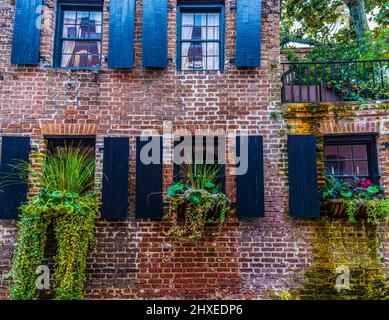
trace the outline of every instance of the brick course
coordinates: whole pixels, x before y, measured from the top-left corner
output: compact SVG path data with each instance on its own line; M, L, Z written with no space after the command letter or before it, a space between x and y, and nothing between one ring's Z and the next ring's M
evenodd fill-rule
M304 221L290 218L287 211L287 171L285 138L280 134L288 120L296 130L306 130L306 123L294 112L290 119L270 120L270 113L281 110L280 95L279 0L263 0L261 69L236 69L231 60L234 56L235 38L235 11L228 8L234 1L226 0L225 35L225 72L178 72L175 66L176 34L176 1L170 0L171 9L168 16L168 54L172 59L164 71L141 68L141 0L136 1L135 60L134 68L127 70L110 70L104 61L100 71L72 71L51 68L54 38L56 1L49 0L48 28L42 30L41 45L41 62L37 67L15 66L10 64L12 34L13 6L3 1L0 5L1 27L0 40L0 135L29 135L36 150L32 152L32 163L42 156L45 148L43 135L71 135L96 134L96 188L101 189L103 136L130 136L129 217L123 222L98 221L96 231L98 245L88 258L86 298L215 298L219 299L240 298L265 298L269 296L269 289L295 288L302 282L302 271L312 263L312 248L310 244L316 222L312 220ZM179 243L162 235L169 226L167 222L134 219L135 190L135 138L143 129L155 130L161 134L170 124L175 129L235 129L264 136L265 186L265 218L239 221L232 216L222 234L216 238L210 237L195 245ZM367 129L380 132L382 182L389 187L388 149L382 149L382 143L388 140L388 112L365 112L341 121L335 129L330 115L321 119L321 130L326 133L341 132L362 132ZM10 266L15 234L15 222L0 221L0 273L7 271ZM172 182L171 141L164 139L164 187ZM104 3L104 37L102 49L103 57L108 55L108 1ZM387 271L389 262L389 241L384 232L382 250ZM234 199L234 177L227 177L227 193ZM0 299L7 296L6 281L0 285ZM358 233L358 227L342 224L342 228ZM31 187L30 194L36 193L36 187ZM334 229L341 222L334 221Z

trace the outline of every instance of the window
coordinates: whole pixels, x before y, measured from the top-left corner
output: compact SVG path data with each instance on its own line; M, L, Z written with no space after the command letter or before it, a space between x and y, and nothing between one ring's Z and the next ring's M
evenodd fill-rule
M375 135L359 135L355 136L331 136L325 137L324 144L324 154L325 174L328 176L332 176L351 180L355 177L360 178L369 178L376 182L379 177L378 172L377 155L375 139Z
M95 137L90 136L80 137L75 137L53 136L46 136L45 139L48 150L53 153L60 149L67 147L78 148L82 149L88 157L93 158L95 157Z
M178 33L177 37L178 41L177 53L178 59L177 64L180 70L222 70L224 65L223 56L224 36L223 13L223 6L216 6L192 7L180 6L178 15L179 23Z
M202 136L190 137L180 137L180 141L175 141L174 145L175 149L174 156L174 181L185 181L187 178L188 162L194 163L194 171L196 174L196 169L198 165L213 166L217 165L218 171L218 178L216 182L224 192L225 186L224 187L225 173L225 137L219 136ZM184 153L184 148L189 148L191 155L186 160ZM180 164L180 159L184 161L184 163Z
M102 27L103 15L101 6L70 6L62 4L59 7L59 25L57 25L57 47L56 66L63 68L95 69L100 67L101 63Z

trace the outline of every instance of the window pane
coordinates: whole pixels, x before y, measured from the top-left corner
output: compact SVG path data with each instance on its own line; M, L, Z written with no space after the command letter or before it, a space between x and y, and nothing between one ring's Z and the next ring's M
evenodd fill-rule
M218 26L220 25L219 18L219 14L217 13L208 13L208 17L207 24L209 26Z
M340 160L345 159L352 159L352 156L351 145L339 145L338 148L339 158Z
M75 55L74 58L74 66L77 67L88 67L88 56L86 54L83 54L79 55Z
M202 63L203 69L208 69L207 64L207 58L208 57L204 56L202 58Z
M91 25L89 31L89 38L101 38L101 31L102 29L100 25L96 26L95 25Z
M196 13L195 16L195 26L206 26L206 24L207 18L206 13Z
M181 69L184 70L188 70L189 68L189 60L187 56L185 56L181 58Z
M75 41L63 41L62 52L63 53L68 54L72 54L74 51L75 45Z
M207 69L210 70L218 70L219 68L219 57L207 57Z
M66 55L66 54L62 56L61 63L61 67L74 67L74 59L72 55Z
M366 145L353 145L353 157L354 159L363 160L367 160L367 149Z
M64 25L63 28L63 37L66 38L73 38L77 37L77 27L74 25Z
M356 161L354 162L355 170L355 175L360 176L367 176L369 175L368 168L368 161Z
M182 16L182 26L193 26L194 24L194 14L192 13L183 13Z
M339 175L344 176L354 176L353 163L350 159L349 161L339 161L338 165L339 171Z
M182 27L182 32L181 36L183 40L190 40L192 39L193 27Z
M192 64L192 68L195 69L203 69L202 58L202 44L200 43L192 43L191 45L190 52L189 56L193 56Z
M77 41L75 45L74 53L77 54L88 54L89 50L89 42L87 42Z
M79 25L81 26L77 26L77 37L80 38L88 38L88 25Z
M207 56L219 56L219 43L213 43L209 42L207 45Z
M207 30L207 34L206 38L209 40L219 39L219 27L208 27Z
M92 56L88 56L88 67L95 67L99 65L100 65L100 56L98 55L94 55Z
M102 13L100 12L90 12L90 24L93 25L101 25L102 21Z
M326 175L338 175L338 163L335 161L329 161L325 163L325 171Z
M100 55L101 49L101 43L98 41L92 41L90 42L89 43L89 48L88 53L94 55Z
M75 24L76 22L76 12L74 11L65 11L64 14L64 24Z
M337 146L325 146L325 159L328 160L334 160L338 158L337 153Z
M77 14L77 24L82 25L89 25L89 12L82 11L78 11Z
M191 38L193 40L201 40L202 38L202 32L201 27L194 27L192 31L192 35Z

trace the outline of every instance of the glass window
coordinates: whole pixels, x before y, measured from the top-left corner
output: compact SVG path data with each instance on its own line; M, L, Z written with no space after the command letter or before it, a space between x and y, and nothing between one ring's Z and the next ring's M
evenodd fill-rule
M74 149L79 148L83 150L86 154L91 159L95 157L95 137L68 137L56 136L54 137L46 137L47 148L50 152L54 153L60 149L67 148L72 148Z
M325 173L326 175L341 178L347 181L353 182L354 178L367 178L371 179L378 184L379 182L378 163L376 141L376 134L367 134L365 135L359 135L329 136L324 137L324 161Z
M216 12L206 12L204 8L182 12L180 17L181 21L181 31L179 35L180 47L180 51L179 49L181 70L219 70L221 62L221 15L220 11Z
M198 166L215 166L219 169L217 183L222 185L224 177L224 172L221 166L225 164L225 137L217 136L212 137L200 136L193 136L191 137L180 137L180 140L174 142L174 146L177 147L178 145L185 146L190 148L190 155L188 159L184 159L184 163L180 164L177 158L174 159L174 181L185 181L187 177L188 163L191 163L195 173ZM180 153L179 156L181 159L185 158L184 152L184 148L179 148Z
M83 9L71 10L73 9L64 9L62 12L62 17L60 37L60 67L65 68L99 68L101 63L102 24L103 16L102 10L90 9L89 10Z
M341 177L369 177L368 157L367 144L357 144L353 145L349 144L345 144L343 145L335 145L325 146L324 150L325 154L325 167L326 175L338 176Z

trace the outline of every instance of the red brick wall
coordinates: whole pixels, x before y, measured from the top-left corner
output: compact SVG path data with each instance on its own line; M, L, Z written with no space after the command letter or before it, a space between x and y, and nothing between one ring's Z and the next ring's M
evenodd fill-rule
M56 1L47 0L50 5L49 28L42 31L41 46L42 61L36 68L10 65L13 12L13 6L2 3L0 7L0 135L31 135L33 146L38 147L38 154L32 155L35 160L44 150L43 134L77 134L88 133L96 135L96 188L101 188L103 136L130 136L129 216L125 222L98 221L96 230L98 245L90 255L88 261L86 296L92 298L263 298L268 296L268 288L288 288L299 285L302 270L312 261L310 240L315 222L290 219L287 213L286 147L282 132L284 121L272 122L269 114L280 109L280 98L279 0L263 0L263 10L261 68L238 71L230 60L234 57L235 39L235 11L229 9L229 4L236 1L226 0L225 72L178 72L175 66L176 24L176 1L170 0L173 9L169 11L168 54L173 60L165 70L155 71L141 68L141 0L137 2L134 68L127 70L110 70L104 61L101 71L74 71L51 69ZM167 222L134 219L135 187L135 138L143 129L156 130L160 133L171 124L173 128L200 129L237 129L264 136L265 178L265 218L242 222L231 217L222 234L216 238L208 238L195 245L180 243L164 236L162 231L168 228ZM15 233L14 222L0 221L0 274L9 269ZM164 186L172 182L172 165L169 161L170 141L165 138ZM108 1L105 0L103 56L108 54ZM231 176L227 181L227 191L233 198L234 180ZM6 281L0 287L0 297L7 296Z

